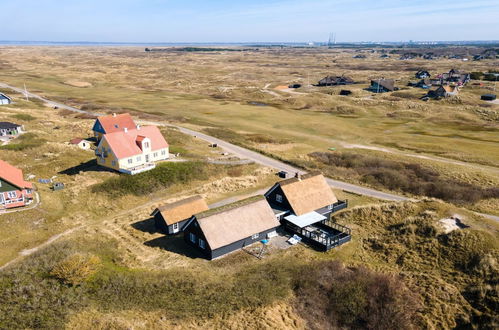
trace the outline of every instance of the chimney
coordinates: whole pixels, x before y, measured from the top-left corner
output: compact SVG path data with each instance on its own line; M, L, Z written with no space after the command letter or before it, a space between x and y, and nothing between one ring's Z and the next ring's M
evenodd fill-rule
M116 113L113 113L112 116L115 117L116 117Z
M301 180L301 174L298 172L295 173L295 178L297 178L300 182Z
M139 130L141 129L141 127L138 123L138 125L136 125L136 129Z
M128 128L126 126L124 129L125 134L126 133L128 132Z

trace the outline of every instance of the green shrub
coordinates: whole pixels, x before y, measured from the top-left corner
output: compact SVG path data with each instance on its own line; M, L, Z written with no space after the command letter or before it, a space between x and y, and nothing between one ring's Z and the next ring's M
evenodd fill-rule
M131 194L138 196L151 193L158 189L162 189L167 188L174 184L185 184L195 180L203 180L209 178L209 175L214 172L214 166L199 162L171 162L159 164L156 168L152 170L135 175L121 175L118 177L108 179L103 182L92 187L92 192L103 192L112 195L121 196Z
M40 139L36 134L32 133L26 133L21 135L8 145L0 146L0 150L4 150L21 151L28 149L36 148L46 143L46 139Z
M32 121L36 119L36 117L34 117L28 114L16 114L11 116L13 117L13 118L25 121Z

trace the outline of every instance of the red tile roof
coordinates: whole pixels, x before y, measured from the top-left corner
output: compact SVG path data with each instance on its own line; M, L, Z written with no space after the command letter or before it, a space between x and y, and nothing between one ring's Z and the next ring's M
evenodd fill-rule
M125 128L130 129L135 129L136 125L130 114L125 113L123 114L119 114L115 115L115 114L98 117L97 119L103 127L105 133L111 133L121 131Z
M0 178L22 189L25 188L32 188L32 184L24 180L22 170L18 169L15 167L0 159Z
M124 130L117 132L106 134L103 137L108 143L111 149L117 158L120 159L142 154L142 152L137 143L137 139L148 137L151 142L151 151L167 148L168 144L159 130L157 126L145 126L138 129L132 129L125 132Z
M79 138L75 138L71 140L70 139L70 144L78 144L85 139Z

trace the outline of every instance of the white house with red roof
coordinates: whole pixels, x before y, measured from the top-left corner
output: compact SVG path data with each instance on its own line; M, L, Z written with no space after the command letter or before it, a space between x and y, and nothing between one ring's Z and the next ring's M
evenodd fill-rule
M100 140L104 134L112 133L122 131L126 128L129 130L135 129L136 125L133 119L129 113L118 114L114 113L110 115L102 116L97 118L92 129L97 140Z
M97 164L116 170L120 172L134 175L154 168L156 162L169 159L169 146L157 126L146 126L142 127L138 125L132 129L125 127L118 131L103 134L96 150Z
M24 206L31 203L33 199L33 188L31 183L24 180L22 171L2 160L0 160L0 209L4 208L5 209Z

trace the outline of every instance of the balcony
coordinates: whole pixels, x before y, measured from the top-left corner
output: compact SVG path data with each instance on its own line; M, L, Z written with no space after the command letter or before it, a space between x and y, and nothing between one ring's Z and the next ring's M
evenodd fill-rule
M131 175L133 175L148 171L153 169L156 167L155 163L148 163L146 164L134 167L123 169L119 169L119 172Z

